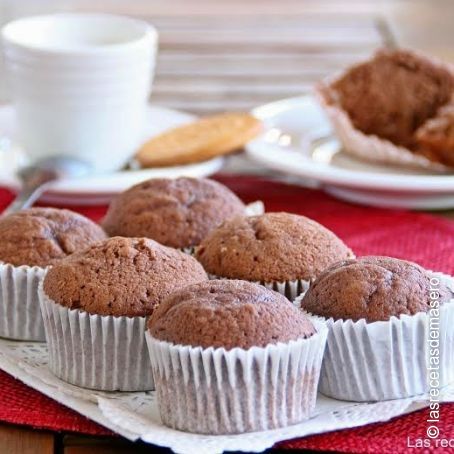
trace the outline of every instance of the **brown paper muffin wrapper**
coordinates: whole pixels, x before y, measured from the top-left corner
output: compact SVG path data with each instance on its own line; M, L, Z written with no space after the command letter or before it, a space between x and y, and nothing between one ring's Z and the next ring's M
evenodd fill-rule
M343 147L344 151L355 157L364 161L387 165L393 165L415 169L421 169L439 172L447 172L449 168L439 163L433 162L421 155L416 154L404 147L398 146L387 140L374 135L368 135L355 128L352 123L349 116L343 109L330 99L330 85L337 77L326 81L315 88L315 94L321 106L326 113L335 132Z
M287 297L290 301L294 301L298 296L307 291L309 287L311 282L307 280L298 279L300 280L296 280L279 282L249 281L263 286L268 289L273 290ZM219 279L226 280L231 279L224 277L215 275L207 273L210 280Z
M39 295L49 353L49 366L52 372L59 378L71 384L85 388L106 391L141 391L155 389L144 335L146 324L146 317L121 317L94 315L80 310L72 310L55 303L44 293L42 281L39 287Z
M326 319L307 314L313 320L324 321L329 331L320 378L319 391L327 396L342 400L363 402L368 401L380 401L405 398L429 392L430 377L429 346L428 341L430 321L428 314L422 312L411 316L392 317L389 321L367 323L364 319L358 321ZM438 371L440 388L454 381L454 300L440 307L440 350ZM302 297L296 300L297 305Z
M38 296L38 285L45 273L45 269L39 267L21 266L17 267L10 264L0 263L0 337L28 341L45 341L44 325L41 314Z
M146 336L155 382L162 422L169 427L188 432L208 434L232 434L273 429L297 423L309 418L315 406L318 379L328 330L321 323L317 327L318 332L309 338L292 341L286 344L271 344L266 347L253 347L248 350L237 348L227 351L223 348L206 348L177 345L155 339L147 331Z

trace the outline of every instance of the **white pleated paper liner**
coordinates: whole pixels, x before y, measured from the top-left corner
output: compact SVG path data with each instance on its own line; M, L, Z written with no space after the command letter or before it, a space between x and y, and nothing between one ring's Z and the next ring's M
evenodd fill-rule
M56 303L44 294L42 282L39 287L39 294L44 323L49 355L49 366L52 372L59 378L71 384L85 388L106 391L137 391L154 390L154 385L150 363L144 335L146 324L146 317L120 317L96 315L78 310L71 310Z
M261 215L265 213L265 207L263 202L259 200L258 201L252 202L246 205L245 210L245 212L246 216L252 216Z
M190 247L178 248L180 251L191 256L193 256L195 251L196 246L188 246Z
M151 359L162 422L169 427L188 432L208 434L233 434L273 429L297 423L309 418L315 406L317 387L327 332L323 324L317 324L318 332L309 338L292 341L287 344L271 344L266 347L253 347L247 350L239 348L230 350L176 345L155 339L147 332L146 337Z
M404 147L396 145L390 141L372 134L368 135L357 129L353 125L348 114L339 106L329 100L326 91L330 89L329 85L336 79L331 78L323 84L315 88L315 94L321 106L326 113L335 132L345 151L350 154L364 161L388 165L396 165L402 167L417 169L423 169L440 172L447 172L449 168L439 163L433 162L421 155L416 154Z
M270 290L273 290L287 297L290 301L294 301L298 296L306 292L310 285L310 281L301 279L297 280L278 282L251 281L250 282L261 285ZM231 278L219 276L207 273L210 280L220 279L223 280L227 280Z
M412 316L404 315L393 317L388 321L381 321L368 323L363 319L356 321L327 319L306 313L313 320L324 321L329 329L328 337L320 376L319 391L327 396L342 400L363 402L368 401L379 401L405 398L429 392L430 373L429 364L429 345L428 341L430 322L428 313L421 312ZM454 381L454 301L440 306L439 345L439 365L436 369L439 373L439 381L435 382L440 388ZM295 302L299 304L302 296Z
M45 341L44 325L41 314L38 295L38 285L45 273L44 268L23 265L18 267L0 262L0 337L26 341Z

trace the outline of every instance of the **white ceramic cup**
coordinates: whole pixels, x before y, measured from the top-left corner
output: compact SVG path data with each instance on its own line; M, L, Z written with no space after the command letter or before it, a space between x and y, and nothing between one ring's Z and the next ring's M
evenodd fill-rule
M16 110L19 141L33 161L52 155L67 155L90 162L95 172L106 172L118 169L126 163L140 144L145 111L151 87L157 48L157 31L145 22L120 16L97 14L64 14L34 16L13 21L3 27L2 35L6 68L13 102Z

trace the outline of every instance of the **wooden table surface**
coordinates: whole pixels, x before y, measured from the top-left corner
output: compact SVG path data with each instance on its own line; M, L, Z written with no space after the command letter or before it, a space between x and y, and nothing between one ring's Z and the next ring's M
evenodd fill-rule
M160 35L160 49L152 97L153 103L201 114L225 110L245 110L266 102L307 92L315 81L368 55L379 46L407 45L418 48L454 62L454 37L451 29L454 16L454 1L438 0L435 5L429 0L386 0L378 2L371 0L248 0L213 1L205 0L144 0L138 1L102 0L98 2L83 0L66 1L36 0L0 0L0 23L24 15L65 10L101 11L131 15L149 20L158 28ZM116 440L54 433L0 424L0 453L11 454L88 454L127 453L150 452L150 448L143 444L134 444L120 439ZM442 215L453 216L451 211Z

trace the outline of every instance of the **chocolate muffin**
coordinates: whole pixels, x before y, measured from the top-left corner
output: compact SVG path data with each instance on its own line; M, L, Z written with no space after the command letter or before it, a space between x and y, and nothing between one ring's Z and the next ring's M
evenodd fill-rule
M54 264L63 258L95 242L107 238L101 227L80 214L65 209L47 208L32 208L5 216L0 218L0 261L17 266L23 265L44 267Z
M129 237L148 237L165 245L176 248L189 248L196 245L215 227L225 220L236 215L244 213L246 207L237 196L227 188L219 183L208 179L179 178L177 179L152 179L139 184L122 193L113 200L103 221L103 226L109 235L113 236L118 235Z
M238 280L213 280L186 287L170 295L158 307L149 321L150 334L155 338L176 344L217 348L223 347L227 350L238 347L244 349L248 349L254 346L263 347L270 344L283 343L313 335L316 331L312 323L293 307L283 295L252 283Z
M237 280L213 280L192 285L177 291L163 300L150 319L146 335L158 398L162 422L175 429L197 433L216 434L238 433L270 429L297 423L309 417L315 405L317 386L327 331L323 323L316 326L283 296L256 284Z
M364 319L368 322L383 321L389 320L392 316L413 315L419 312L427 312L430 307L430 295L432 290L431 275L421 267L414 263L389 257L370 256L342 262L334 265L324 272L310 287L301 304L303 309L313 314L328 318L357 320ZM445 303L452 297L452 293L442 282L438 290L441 304Z
M40 289L40 299L49 351L49 365L52 372L61 379L80 387L109 391L136 391L153 389L154 385L144 336L146 320L163 298L183 286L206 280L207 276L200 264L192 257L175 249L166 247L150 239L113 237L63 259L49 270Z
M450 288L453 284L452 278L425 270L414 263L389 257L362 257L356 260L352 260L333 265L317 278L301 301L302 309L313 314L313 320L322 315L329 331L320 378L319 390L324 394L337 399L353 401L377 401L406 398L429 392L429 372L427 366L429 355L429 333L436 330L436 337L439 341L437 361L440 367L440 387L448 384L452 379L454 368L454 336L452 330L454 319L454 305Z
M45 340L44 328L38 298L38 286L48 267L76 251L84 248L106 237L104 231L96 224L83 216L68 210L49 208L33 208L16 213L0 217L0 336L18 340L41 341Z
M207 279L206 274L200 264L190 256L174 249L163 246L152 240L141 238L132 238L114 237L97 244L58 263L49 270L44 281L44 291L55 302L70 309L78 309L92 314L120 316L149 316L163 298L179 287Z
M263 215L247 217L239 216L225 222L207 236L196 250L196 257L202 264L207 272L215 276L233 279L241 279L263 283L271 283L295 281L310 282L327 267L335 262L353 257L353 253L335 234L316 222L305 217L287 213L267 213Z
M347 112L355 128L369 135L374 135L410 149L415 149L415 131L429 118L434 116L438 108L450 100L454 87L454 72L448 67L420 54L407 50L380 50L371 60L355 65L326 89L331 102L338 105Z

